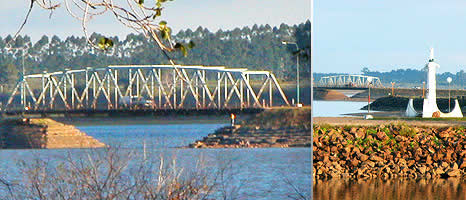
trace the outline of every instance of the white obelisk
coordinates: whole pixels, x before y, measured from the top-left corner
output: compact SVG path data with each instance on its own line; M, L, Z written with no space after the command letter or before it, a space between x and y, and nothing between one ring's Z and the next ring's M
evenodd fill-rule
M440 67L439 64L438 64L434 62L434 50L432 47L430 50L430 54L429 61L427 65L428 70L427 79L427 94L425 99L424 100L423 109L423 113L422 117L424 118L428 118L433 117L433 113L439 111L437 106L436 99L436 69Z

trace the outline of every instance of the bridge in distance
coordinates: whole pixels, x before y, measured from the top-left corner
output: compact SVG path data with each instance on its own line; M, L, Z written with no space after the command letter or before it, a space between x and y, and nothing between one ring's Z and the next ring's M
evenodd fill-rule
M333 89L331 88L340 89L359 89L364 90L369 88L369 86L373 88L376 87L383 87L382 82L381 84L380 78L372 76L360 75L337 75L333 76L329 76L321 77L319 81L315 83L315 87L327 89Z
M319 81L314 84L314 89L326 90L330 90L340 92L349 97L353 96L369 89L369 87L374 88L383 88L380 78L372 76L358 75L337 75L333 76L329 76L321 77Z

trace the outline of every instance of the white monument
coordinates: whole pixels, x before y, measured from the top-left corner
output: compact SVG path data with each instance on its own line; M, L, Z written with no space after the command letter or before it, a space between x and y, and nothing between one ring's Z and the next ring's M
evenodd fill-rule
M424 100L423 105L423 111L422 116L423 118L442 117L463 117L459 104L458 100L455 100L455 106L451 113L442 113L438 108L436 101L436 69L440 67L440 65L434 62L434 51L431 47L429 61L426 67L428 68L427 81L427 94Z
M418 116L418 112L414 109L413 100L414 99L410 98L408 104L407 108L405 112L405 115L408 117L414 117Z

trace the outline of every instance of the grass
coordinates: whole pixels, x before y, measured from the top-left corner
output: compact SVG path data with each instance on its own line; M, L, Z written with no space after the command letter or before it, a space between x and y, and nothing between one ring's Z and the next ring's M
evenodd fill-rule
M406 125L403 125L400 130L399 135L403 136L407 136L412 137L416 135L416 133L414 129Z

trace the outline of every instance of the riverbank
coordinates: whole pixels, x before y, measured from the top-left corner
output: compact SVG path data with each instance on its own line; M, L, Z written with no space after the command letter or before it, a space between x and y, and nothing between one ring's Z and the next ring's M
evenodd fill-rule
M466 120L454 119L445 119L429 118L425 119L421 118L397 118L381 117L377 117L372 120L364 120L363 117L314 117L314 125L344 126L375 126L382 125L403 124L408 126L419 127L435 127L439 128L450 127L466 127Z
M303 108L278 108L265 110L264 112L254 115L239 121L237 125L233 126L229 126L219 129L200 140L197 141L189 145L190 148L255 148L278 147L284 148L287 147L311 147L311 111L310 107L305 107Z
M70 124L76 126L84 126L107 125L138 125L161 124L226 124L230 123L230 116L227 114L223 114L221 115L214 115L192 116L134 116L126 117L128 116L116 117L97 117L99 116L91 117L53 117L54 120L67 124ZM240 116L237 117L241 119L249 115L239 115Z
M361 124L359 120L347 119L324 118L326 119L317 119L314 128L313 148L314 162L314 179L343 178L361 179L370 178L420 178L453 177L466 177L466 127L460 122L440 122L436 121L419 123L418 121L389 121L384 123L376 120L363 120L369 123ZM330 124L324 123L330 121L335 122Z
M405 111L409 102L409 98L405 97L400 97L386 96L377 99L370 104L370 109L377 111ZM447 111L449 102L447 98L438 98L437 101L438 108L443 111ZM414 98L413 103L414 109L419 112L422 112L423 106L423 98ZM466 112L466 99L462 98L459 98L458 101L464 113ZM450 108L453 109L455 105L454 98L450 100ZM367 106L360 108L363 110L367 110Z
M319 117L314 119L314 135L313 139L314 171L314 179L345 178L359 179L372 178L381 178L385 179L398 178L425 178L466 177L466 121L460 120L407 120L399 119L377 120L365 120L355 117ZM293 147L311 147L311 137L310 108L302 109L279 109L267 110L248 119L241 121L238 125L225 127L189 145L190 148L255 148L276 147L280 148Z
M28 149L32 148L41 149L79 148L100 148L105 147L105 144L82 132L74 126L65 124L48 118L30 119L23 118L25 119L11 119L3 120L0 124L0 131L1 149Z

